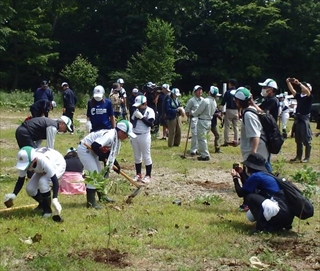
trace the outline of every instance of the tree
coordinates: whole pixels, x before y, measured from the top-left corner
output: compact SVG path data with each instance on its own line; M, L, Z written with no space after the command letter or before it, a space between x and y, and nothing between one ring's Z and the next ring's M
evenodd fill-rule
M129 77L126 81L134 82L138 84L143 84L149 81L156 83L170 83L179 76L175 71L175 66L174 66L176 59L173 45L175 41L174 30L170 24L159 19L149 20L147 27L147 42L144 46L143 44L141 53L138 53L129 60L127 65L126 72Z

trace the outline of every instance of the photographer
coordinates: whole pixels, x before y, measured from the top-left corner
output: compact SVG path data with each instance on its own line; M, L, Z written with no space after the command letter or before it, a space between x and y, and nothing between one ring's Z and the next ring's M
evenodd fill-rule
M109 96L111 101L114 113L115 118L122 118L122 108L124 104L124 98L121 92L120 84L118 83L113 83L113 86Z

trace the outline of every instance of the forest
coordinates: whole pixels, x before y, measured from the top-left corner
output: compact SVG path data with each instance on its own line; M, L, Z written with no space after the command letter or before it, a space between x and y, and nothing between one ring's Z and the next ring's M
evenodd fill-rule
M195 84L200 84L207 90L213 82L220 87L230 78L237 78L239 85L250 85L253 92L260 93L259 83L271 77L277 81L280 92L286 91L285 78L295 77L312 85L315 96L319 100L320 56L320 2L316 0L227 0L150 0L146 1L114 0L32 0L25 1L13 0L3 0L0 4L1 23L0 28L0 89L10 92L16 89L25 90L38 88L42 79L48 80L53 88L58 88L62 81L68 80L72 88L81 93L91 93L94 84L101 84L108 89L119 76L124 79L129 93L135 85L140 87L150 80L157 84L168 83L178 88L185 93L190 92ZM92 86L86 87L78 87L76 80L63 71L79 57L97 69L97 74L93 75L83 66L77 78L93 77Z

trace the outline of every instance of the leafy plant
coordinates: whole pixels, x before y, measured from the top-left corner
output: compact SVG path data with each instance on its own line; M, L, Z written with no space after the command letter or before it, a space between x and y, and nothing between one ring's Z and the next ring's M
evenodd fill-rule
M88 184L93 185L96 189L97 191L108 194L107 193L111 188L113 185L113 181L112 181L108 178L105 177L105 174L108 172L109 168L110 167L104 167L101 172L97 172L96 170L91 172L87 170L85 170L85 183Z
M272 167L273 165L274 174L278 176L279 174L279 176L283 176L285 172L284 172L286 161L283 155L280 155L278 156L276 161L274 161Z

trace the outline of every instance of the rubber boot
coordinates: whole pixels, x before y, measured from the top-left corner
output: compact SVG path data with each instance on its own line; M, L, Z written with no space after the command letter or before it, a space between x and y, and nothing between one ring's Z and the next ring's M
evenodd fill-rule
M222 150L221 152L220 147L215 147L215 153L222 153Z
M51 217L52 213L51 204L51 198L50 194L49 196L46 194L50 193L49 194L51 193L50 192L43 194L42 195L42 204L43 210L42 217L45 218Z
M108 197L107 194L106 194L102 192L97 191L97 195L98 195L99 202L104 202L111 203L116 201L114 200L113 199Z
M297 145L297 153L295 158L289 160L292 162L299 161L301 161L302 157L303 150L303 146Z
M287 139L287 133L286 129L282 129L282 134L284 139Z
M87 189L89 188L86 189L87 195L86 193L87 201L87 208L103 209L102 208L102 206L98 205L95 199L95 194L96 190L94 189Z
M305 147L305 158L300 162L304 163L308 163L310 158L311 150L311 146L309 145Z
M42 197L40 192L39 189L37 193L35 196L31 197L38 202L38 206L34 209L34 211L41 212L43 211Z

